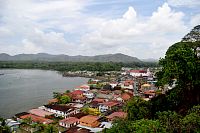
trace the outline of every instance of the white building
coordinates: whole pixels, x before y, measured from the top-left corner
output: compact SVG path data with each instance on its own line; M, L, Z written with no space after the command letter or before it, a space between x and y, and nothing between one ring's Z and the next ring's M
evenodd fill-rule
M55 113L55 116L58 117L62 117L66 118L72 115L76 114L80 112L80 109L74 107L68 106L54 105L45 105L44 107L46 108L43 108L47 111L54 113Z
M101 112L105 112L109 110L113 110L111 109L119 104L118 102L107 101L109 102L100 103L99 106L99 111Z
M131 70L130 73L130 75L134 77L138 77L143 76L141 77L148 76L147 73L147 71L143 70Z
M118 82L110 82L112 83L109 83L113 89L115 87L118 85Z

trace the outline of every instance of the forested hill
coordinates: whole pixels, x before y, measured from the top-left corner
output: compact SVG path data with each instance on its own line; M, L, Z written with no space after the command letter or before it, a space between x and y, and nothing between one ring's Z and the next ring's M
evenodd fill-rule
M182 42L191 42L200 41L200 25L198 25L194 27L191 31L191 33L190 31L187 35L186 34L182 40Z
M8 55L8 54L3 53L1 54L0 55L0 61L41 61L58 62L121 62L125 63L136 62L142 62L142 61L135 57L133 57L119 53L115 54L95 55L97 56L83 56L79 55L77 56L59 55L53 55L44 53L32 54L20 54L13 56Z

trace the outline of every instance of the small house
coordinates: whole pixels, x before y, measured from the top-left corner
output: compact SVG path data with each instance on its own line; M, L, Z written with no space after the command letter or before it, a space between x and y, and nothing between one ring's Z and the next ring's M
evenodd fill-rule
M69 117L65 119L59 121L59 125L63 127L68 128L75 126L79 124L79 119L75 117Z
M81 109L77 108L71 106L61 105L44 105L45 109L44 107L45 110L56 114L54 115L57 117L62 116L60 117L65 117L65 118L78 113L81 111L79 110Z
M41 117L31 114L26 114L28 115L20 116L21 119L26 119L30 118L33 124L34 123L38 123L45 124L49 124L53 122L53 120Z
M55 113L50 112L40 109L33 109L29 110L29 112L30 113L37 116L44 117L48 117L48 118L54 115Z
M88 115L83 117L80 119L80 125L94 128L99 126L100 122L98 121L99 117L98 116Z
M127 113L123 112L115 112L113 113L108 116L107 117L108 121L112 121L117 118L126 118L127 117Z
M99 111L101 112L105 112L109 110L112 110L115 106L116 108L118 104L119 106L119 102L115 101L107 101L109 102L100 103L99 106Z

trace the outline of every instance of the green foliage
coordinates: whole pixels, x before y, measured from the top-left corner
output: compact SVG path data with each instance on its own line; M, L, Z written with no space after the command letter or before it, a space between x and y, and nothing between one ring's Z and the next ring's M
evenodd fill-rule
M125 107L125 111L128 112L128 119L131 120L136 120L144 118L150 118L151 116L151 106L150 102L148 102L138 97L135 97L129 101L128 102Z
M193 113L195 113L199 115L200 117L200 105L196 105L198 106L193 106L188 112L188 114Z
M11 133L10 128L7 126L0 126L0 133Z
M44 130L45 133L58 133L58 130L55 126L51 125L47 125Z
M63 72L64 71L86 71L84 70L91 71L102 71L100 72L107 71L117 71L121 70L122 67L155 67L159 65L156 63L141 62L127 63L123 63L105 62L45 62L27 61L0 61L0 68L7 68L26 69L38 69L51 70L55 70Z
M162 78L164 83L168 83L174 78L176 78L177 79L179 84L181 85L185 85L190 82L192 83L196 82L196 78L195 74L199 73L199 70L195 70L197 69L196 67L198 66L199 68L199 59L197 56L196 50L200 45L200 43L198 42L180 42L171 46L166 53L166 54L165 58L160 60L160 64L163 66L163 71L162 69L163 74Z
M157 73L158 81L156 85L159 86L163 86L167 84L172 84L175 78L176 80L176 87L169 91L168 91L166 95L162 95L156 98L155 98L151 101L153 106L152 109L153 109L153 113L154 115L157 111L161 111L172 110L178 111L180 110L182 114L185 114L189 108L190 108L194 105L198 104L200 101L200 93L199 89L200 83L200 62L199 51L197 50L200 46L200 42L180 42L173 45L167 50L165 58L161 59L159 63L163 66L161 71Z
M71 100L71 98L69 96L65 95L63 96L61 96L59 100L60 105L61 104L65 104L70 102Z
M10 128L7 126L6 121L6 120L0 117L0 133L10 133Z
M53 98L55 98L60 99L62 95L61 93L57 92L53 92Z
M161 126L160 122L156 120L152 120L142 119L134 121L130 121L120 120L120 119L115 123L114 124L111 129L107 129L102 132L107 133L166 133L166 130Z
M85 107L81 108L81 111L85 114L89 114L89 107Z
M181 122L182 126L182 131L185 132L200 132L200 105L196 106L192 106L194 107L189 110L187 115L183 118Z
M180 122L182 117L175 112L169 111L164 111L162 112L158 112L156 113L157 117L161 124L166 130L167 132L172 133L179 132L181 127L181 126Z
M31 124L32 123L32 119L33 118L29 117L24 119L23 120L22 122L27 124Z
M71 92L70 90L66 90L65 93L67 93L67 94Z
M137 120L131 124L131 127L130 128L134 131L132 132L143 133L163 133L167 132L165 130L161 125L159 121L155 120L150 120L140 119L142 120Z
M182 130L185 132L200 132L200 116L198 114L194 113L191 113L187 115L182 119L181 123L182 121L182 126L183 126Z

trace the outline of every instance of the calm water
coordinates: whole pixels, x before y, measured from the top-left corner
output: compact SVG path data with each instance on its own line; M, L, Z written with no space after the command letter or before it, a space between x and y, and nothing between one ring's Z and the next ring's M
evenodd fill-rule
M27 111L32 108L40 106L46 103L47 103L48 99L52 98L52 92L56 91L59 92L63 92L67 90L68 89L70 90L79 85L86 83L88 79L86 78L77 78L61 77L63 76L54 71L36 70L21 70L17 69L7 70L3 69L5 70L0 70L0 74L4 72L4 75L0 75L0 116L3 117L7 118L12 116L17 113L25 111Z

